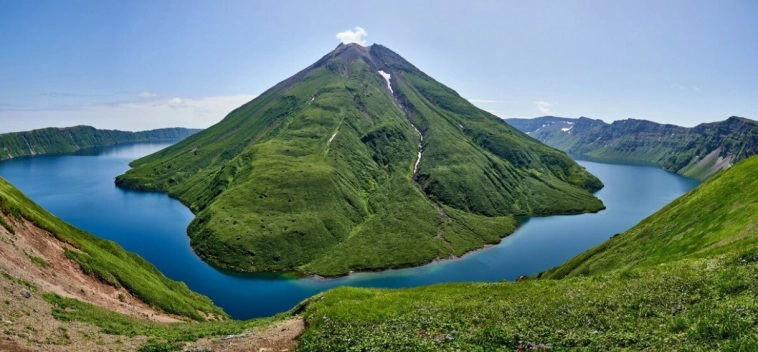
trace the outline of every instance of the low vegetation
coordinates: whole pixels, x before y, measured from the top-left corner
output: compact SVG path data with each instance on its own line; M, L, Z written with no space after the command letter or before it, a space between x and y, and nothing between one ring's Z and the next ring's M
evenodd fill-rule
M148 321L113 312L75 299L65 298L53 293L46 293L42 296L53 308L52 313L55 318L61 321L77 321L97 326L103 334L124 336L128 337L141 336L149 337L149 342L142 349L154 348L164 346L163 350L181 350L182 343L194 341L204 337L236 335L253 328L266 325L281 319L282 316L244 321L227 320L198 323L163 323Z
M561 350L576 349L604 351L609 350L751 351L758 350L758 273L757 251L704 259L678 261L659 266L612 272L608 274L561 280L531 279L513 283L448 284L401 290L339 288L312 299L304 315L309 328L301 338L299 351L349 350L370 351L486 351Z

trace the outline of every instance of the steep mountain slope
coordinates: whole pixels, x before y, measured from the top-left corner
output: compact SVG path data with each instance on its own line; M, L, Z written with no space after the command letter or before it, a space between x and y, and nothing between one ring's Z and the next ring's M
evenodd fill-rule
M284 314L276 317L243 321L229 320L224 312L205 297L189 290L185 284L168 279L149 263L133 253L125 251L116 243L98 238L63 222L34 203L0 177L0 302L0 321L3 327L0 331L0 351L157 351L196 350L233 351L250 350L291 349L302 329L302 319Z
M695 189L671 203L633 228L574 258L565 264L544 274L545 277L559 278L569 276L587 275L632 267L648 266L681 259L709 257L724 253L734 253L742 249L758 247L758 218L758 157L752 157L739 163L726 172L719 173Z
M306 69L280 83L234 111L217 124L169 148L131 163L134 168L115 180L118 186L142 190L165 191L188 205L197 216L188 229L193 247L202 258L218 266L245 271L299 270L326 275L345 274L352 270L369 270L416 265L461 254L497 241L514 230L515 216L578 213L603 209L603 204L589 193L602 187L601 182L561 152L542 145L474 106L388 49L379 45L366 46L343 44Z
M731 117L725 121L701 124L693 128L688 128L666 124L660 124L643 120L627 119L607 124L602 121L585 118L574 119L546 116L532 119L505 119L508 123L542 142L575 156L615 162L638 162L656 164L667 170L703 180L739 161L758 153L758 122L739 117Z
M135 254L125 251L116 243L95 237L60 220L34 203L13 186L0 177L0 267L4 273L23 279L45 289L67 297L73 297L117 311L140 316L144 314L169 314L187 319L200 320L222 318L227 315L206 297L190 291L185 284L168 279L153 266Z
M758 350L758 169L758 156L753 156L714 176L631 229L543 274L515 282L450 284L399 290L340 288L315 297L308 303L304 314L308 328L300 341L299 351L340 350L446 351L564 350L749 351Z
M138 132L129 132L114 130L99 130L89 126L76 126L64 128L48 128L22 132L0 134L0 160L3 160L26 155L51 154L70 153L84 148L108 146L123 143L173 141L180 140L200 131L196 129L174 128L169 128Z

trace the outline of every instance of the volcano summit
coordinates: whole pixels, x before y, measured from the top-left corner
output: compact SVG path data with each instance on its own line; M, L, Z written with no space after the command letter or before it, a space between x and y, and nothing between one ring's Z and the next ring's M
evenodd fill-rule
M243 271L276 271L293 270L322 275L341 275L350 271L373 270L421 265L436 259L451 258L498 241L514 230L517 216L583 213L604 209L602 202L590 193L603 187L600 181L563 153L544 145L476 107L384 46L377 45L342 44L312 65L280 83L232 112L217 124L173 146L133 162L133 169L115 179L118 186L138 190L163 191L187 204L196 215L188 230L194 250L205 260L217 266Z

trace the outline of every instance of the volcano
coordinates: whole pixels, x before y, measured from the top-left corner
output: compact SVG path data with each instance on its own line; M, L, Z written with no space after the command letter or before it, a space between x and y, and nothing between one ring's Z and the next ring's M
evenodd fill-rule
M217 124L159 152L134 161L131 170L115 179L118 186L130 189L165 192L183 202L197 215L187 230L194 250L206 261L219 267L248 272L273 271L297 271L328 276L341 275L351 271L374 270L422 265L434 260L455 257L492 243L513 232L519 216L570 214L599 211L605 206L590 193L602 188L602 183L564 153L544 145L475 106L386 47L376 44L366 47L356 44L342 44L308 67L235 110Z

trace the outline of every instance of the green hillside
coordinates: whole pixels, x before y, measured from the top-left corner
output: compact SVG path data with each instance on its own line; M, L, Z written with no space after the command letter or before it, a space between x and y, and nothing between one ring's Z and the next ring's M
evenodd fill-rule
M116 179L117 185L131 189L167 192L187 205L197 215L188 230L193 248L203 259L218 266L244 271L297 270L324 275L341 275L353 270L370 270L420 265L438 258L454 257L497 241L514 230L516 216L581 213L603 209L602 203L590 193L601 188L602 183L563 153L539 143L461 98L456 92L432 79L395 53L380 45L341 45L314 64L233 111L219 123L171 147L131 163L133 169ZM388 81L378 71L389 74Z
M582 350L597 351L620 350L681 351L758 351L758 248L755 241L755 204L758 199L758 187L754 184L758 170L758 157L752 157L712 178L633 228L600 246L537 278L528 278L515 282L446 284L402 290L353 288L339 288L311 297L286 315L301 314L305 321L305 331L298 341L297 351L469 351ZM221 334L234 334L267 321L234 322L169 325L142 322L75 301L49 295L45 298L54 306L57 319L93 324L106 333L126 336L145 335L155 337L145 347L161 350L181 349L185 341Z
M117 287L123 287L142 301L159 310L197 320L203 320L208 313L221 316L227 316L224 312L213 304L209 298L193 292L183 283L168 279L152 265L137 255L126 251L116 243L96 237L64 222L40 207L4 179L0 178L0 210L8 219L0 216L0 224L12 234L16 233L15 228L25 220L48 232L61 241L70 244L76 250L65 250L66 257L78 263L84 272L93 275L108 284Z
M697 188L669 204L661 210L626 232L572 259L567 263L544 274L545 277L559 278L569 276L589 275L625 268L652 265L687 258L704 258L725 253L734 253L747 248L755 248L758 243L758 233L756 217L758 213L758 158L752 157L737 164L727 172L719 173Z
M64 128L48 128L22 132L0 134L0 160L29 155L70 153L85 148L109 146L124 143L174 141L180 140L200 131L196 129L174 128L169 128L138 132L129 132L114 130L99 130L89 126L77 126Z
M758 153L758 122L739 117L731 117L724 121L703 124L690 128L633 119L615 121L611 124L586 118L575 119L546 116L532 119L505 119L508 123L544 143L564 151L573 156L608 162L632 162L658 165L666 170L703 180L726 168L742 160Z
M340 350L381 351L507 351L537 349L561 350L578 349L595 351L618 350L685 351L758 351L758 220L758 157L752 157L713 177L626 232L548 272L518 282L451 284L400 290L341 288L327 292L310 300L305 312L308 329L300 340L299 351Z

